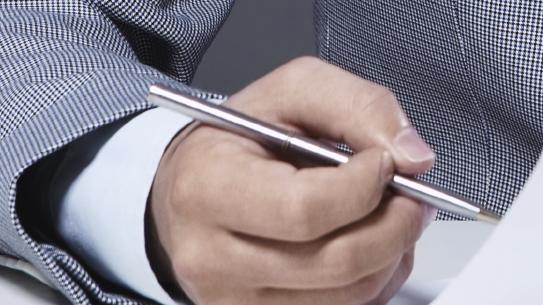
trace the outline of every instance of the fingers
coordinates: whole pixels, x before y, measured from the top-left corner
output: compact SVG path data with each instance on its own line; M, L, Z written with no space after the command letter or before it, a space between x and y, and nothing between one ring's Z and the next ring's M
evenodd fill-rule
M293 61L281 67L232 97L233 106L240 104L253 105L248 100L274 100L266 104L269 107L256 109L251 106L247 109L270 119L299 127L315 135L347 143L357 152L371 146L378 146L389 150L393 155L398 171L409 174L418 173L428 169L433 164L434 154L413 129L398 103L392 92L384 87L360 78L341 69L315 58L305 57ZM270 118L270 113L275 116Z
M408 251L407 251L398 267L395 271L392 277L378 296L366 305L383 305L387 304L390 300L398 291L408 278L413 268L414 256L414 248Z
M187 250L178 252L184 257L184 264L176 264L176 273L183 287L188 288L185 283L190 282L193 300L199 300L198 304L214 304L209 298L223 301L232 300L228 304L347 304L384 304L401 285L405 280L411 271L413 262L413 250L408 251L385 267L371 274L344 285L335 286L305 287L293 285L285 286L263 285L257 282L253 282L239 281L240 270L254 274L255 279L262 270L251 269L251 265L243 265L243 269L239 269L239 261L248 259L244 256L230 256L230 251L223 252L223 248L236 249L241 253L248 253L236 242L226 236L222 239L215 239L194 247L193 241L202 239L185 236ZM279 266L274 269L286 273L294 273L296 270L282 270ZM198 247L204 247L209 251L199 251ZM217 285L225 289L216 289Z
M395 273L400 261L398 261L378 272L367 277L345 286L321 289L306 290L284 289L263 289L260 295L265 302L259 302L259 304L290 304L325 305L348 304L364 304L378 296L382 289L390 280Z
M263 238L286 241L308 241L317 239L329 233L356 221L368 215L377 207L393 169L391 157L388 153L378 149L369 149L352 157L351 161L338 167L325 167L309 168L298 170L281 162L265 160L260 158L247 156L237 158L233 155L232 162L211 168L207 176L216 175L220 172L232 172L231 177L226 181L221 180L220 185L214 185L211 180L206 181L207 187L224 190L240 189L235 196L227 197L222 196L223 192L216 192L216 198L210 198L206 204L212 205L215 212L217 224L229 230ZM232 206L238 206L235 213L230 210ZM247 187L247 181L251 181L251 186Z
M268 287L304 289L320 289L346 286L380 271L398 260L408 249L412 248L423 228L425 210L416 203L400 197L396 197L388 203L387 207L366 221L351 226L331 235L313 242L298 243L274 241L236 234L218 250L222 260L227 260L229 272L236 274L236 270L244 270L243 274L239 275L240 285L251 285L261 287Z
M254 261L260 259L265 264L266 252L259 250L252 253L252 258L247 256L248 251L235 240L230 238L216 239L205 243L198 239L186 236L186 250L177 252L183 257L176 260L185 263L181 264L175 264L176 273L185 289L188 281L192 286L193 297L198 300L200 296L212 297L221 300L228 298L233 298L231 304L364 304L378 296L396 274L404 259L400 256L383 268L373 273L355 280L349 283L334 285L304 286L296 282L292 284L284 281L278 285L262 283L262 272L290 274L296 273L297 270L284 269L280 266L264 271L261 266L255 269L251 264L246 264L247 260ZM236 299L237 290L241 290L242 299ZM216 286L229 288L219 290L211 288ZM250 274L253 279L245 278L240 278L240 275L246 276ZM201 304L213 304L213 302L202 300ZM221 291L226 292L228 295L216 295ZM200 246L209 251L201 251ZM224 251L225 247L229 251ZM245 303L239 301L249 301Z
M412 247L422 231L426 210L423 206L402 197L382 196L393 172L420 173L432 165L433 154L410 125L393 95L384 88L317 60L305 58L285 65L231 97L229 105L271 123L289 126L314 136L347 143L357 152L348 163L335 167L297 168L291 164L276 160L275 155L251 141L208 126L196 128L169 147L160 165L151 194L151 204L158 233L181 285L197 303L208 304L228 303L233 304L354 304L364 301L385 299L405 273L395 271L406 251Z

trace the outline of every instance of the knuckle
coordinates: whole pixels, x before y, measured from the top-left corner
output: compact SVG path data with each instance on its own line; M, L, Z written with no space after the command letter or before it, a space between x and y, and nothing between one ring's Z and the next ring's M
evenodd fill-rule
M376 96L380 93L376 93L376 89L372 85L360 84L356 89L351 92L349 97L343 105L345 113L367 114L366 115L373 113L375 111L375 107L382 103L379 103L380 99ZM359 118L356 116L350 116L350 120L346 122L351 124L355 124Z
M365 216L366 216L375 211L379 206L380 200L382 196L382 190L381 190L374 186L373 190L368 191L368 193L364 199L364 203L363 212Z
M370 212L375 210L378 206L383 192L382 188L377 185L377 183L373 182L375 183L371 185L371 189L361 192L359 199L358 197L359 202L364 203L360 205L364 210L365 213L370 213Z
M357 281L362 273L359 252L353 250L347 243L339 240L335 241L335 248L331 248L324 259L322 266L329 283L335 285L342 285L342 286L351 284Z
M318 231L313 221L311 205L312 205L311 198L303 191L294 192L290 197L291 198L286 204L285 211L283 215L288 231L289 238L295 241L307 241L315 239L319 237Z
M202 261L203 255L202 248L197 241L186 241L183 245L183 249L180 249L173 255L172 266L178 278L189 283L197 283L202 282L205 278L210 276L204 267L205 265Z
M194 201L194 188L195 190L194 183L195 179L177 179L174 185L173 195L172 202L173 204L180 203L188 204Z
M281 81L281 83L288 87L297 86L301 81L305 80L308 73L322 64L319 59L309 56L302 56L294 59L284 65L279 70L279 78Z
M351 99L351 104L349 105L353 111L365 112L369 113L380 112L377 110L382 110L386 109L390 110L394 110L394 108L399 107L399 105L394 94L391 90L386 87L376 84L371 84L369 85L362 85L359 89L355 91Z
M384 86L379 85L375 85L373 89L373 100L384 101L393 101L395 102L397 100L395 94L388 88Z
M352 183L357 186L357 190L351 193L359 209L365 214L369 213L377 208L382 197L386 181L380 177L384 176L381 172L381 157L383 150L378 148L373 148L353 157L353 176Z
M365 289L367 298L371 300L376 299L378 298L381 293L388 282L389 278L388 274L385 272L379 272L368 277L365 281Z
M407 254L402 261L400 266L402 274L403 274L403 278L407 279L408 276L412 271L414 267L414 255L410 254Z
M398 213L400 227L399 230L402 234L403 244L405 249L412 247L419 237L423 229L423 211L424 207L420 204L412 201L406 198L401 197L396 199L398 202L398 206L402 206L405 210Z
M317 66L322 64L322 61L317 58L318 57L304 55L306 56L301 56L294 59L290 62L293 66L301 68L304 68Z
M402 217L401 215L402 221L401 221L403 229L402 232L403 232L402 241L403 249L407 248L411 246L415 243L416 239L415 237L416 235L416 226L414 222L408 215L403 215Z

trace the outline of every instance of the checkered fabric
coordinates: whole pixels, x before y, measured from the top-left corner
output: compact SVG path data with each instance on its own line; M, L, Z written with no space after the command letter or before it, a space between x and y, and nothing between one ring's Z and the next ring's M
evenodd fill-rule
M416 128L437 153L437 161L434 168L420 178L456 191L500 214L504 214L524 184L540 154L543 144L543 2L526 0L495 1L462 0L446 1L424 0L411 1L399 0L318 0L315 9L319 55L326 60L361 76L392 88ZM439 212L439 219L458 219L449 213Z
M321 0L316 3L316 24L321 58L392 88L417 128L439 155L435 168L422 178L459 192L497 212L504 213L528 176L542 148L542 31L543 4L538 1L433 1L375 0L365 1ZM37 1L0 1L0 253L31 262L74 304L139 304L147 301L104 290L75 259L54 245L34 239L22 225L15 207L19 179L28 167L79 137L99 127L150 107L144 100L149 84L160 81L182 90L206 97L217 97L186 87L202 54L230 10L233 0L123 1L59 0ZM451 219L452 215L441 213L440 218ZM32 202L17 203L32 206Z
M79 137L101 126L150 107L145 100L149 84L159 81L203 97L220 98L184 86L190 80L204 50L209 44L231 8L233 0L217 0L195 1L191 0L167 1L150 0L132 1L53 0L49 1L0 1L0 253L31 262L74 304L139 304L147 301L114 294L103 290L74 258L53 245L38 241L28 234L28 228L22 226L15 207L19 177L28 167ZM33 202L16 203L33 206Z

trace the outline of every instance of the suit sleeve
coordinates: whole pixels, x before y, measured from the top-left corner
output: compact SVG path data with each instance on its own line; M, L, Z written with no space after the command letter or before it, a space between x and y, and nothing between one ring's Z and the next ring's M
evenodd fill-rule
M47 229L40 206L48 204L46 196L38 196L49 184L48 175L63 158L69 145L77 139L100 128L150 108L145 99L150 84L160 82L186 92L208 98L215 96L188 86L199 60L228 13L232 4L230 0L190 1L97 1L58 0L54 1L0 1L0 253L33 264L51 285L57 287L73 304L135 304L153 302L146 297L119 287L86 268L86 264L62 242L46 233Z

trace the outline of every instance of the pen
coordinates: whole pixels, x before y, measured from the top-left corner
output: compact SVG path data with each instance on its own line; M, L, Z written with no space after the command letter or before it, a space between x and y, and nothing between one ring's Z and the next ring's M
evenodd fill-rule
M163 85L155 84L150 87L147 100L156 105L184 114L202 122L240 135L254 140L268 147L282 150L286 152L298 154L306 158L332 165L346 164L351 156L325 144L258 120L247 115L226 107L214 104L203 99L183 93ZM460 216L495 224L499 222L500 216L486 209L455 193L415 179L396 174L394 174L388 186L399 194Z

